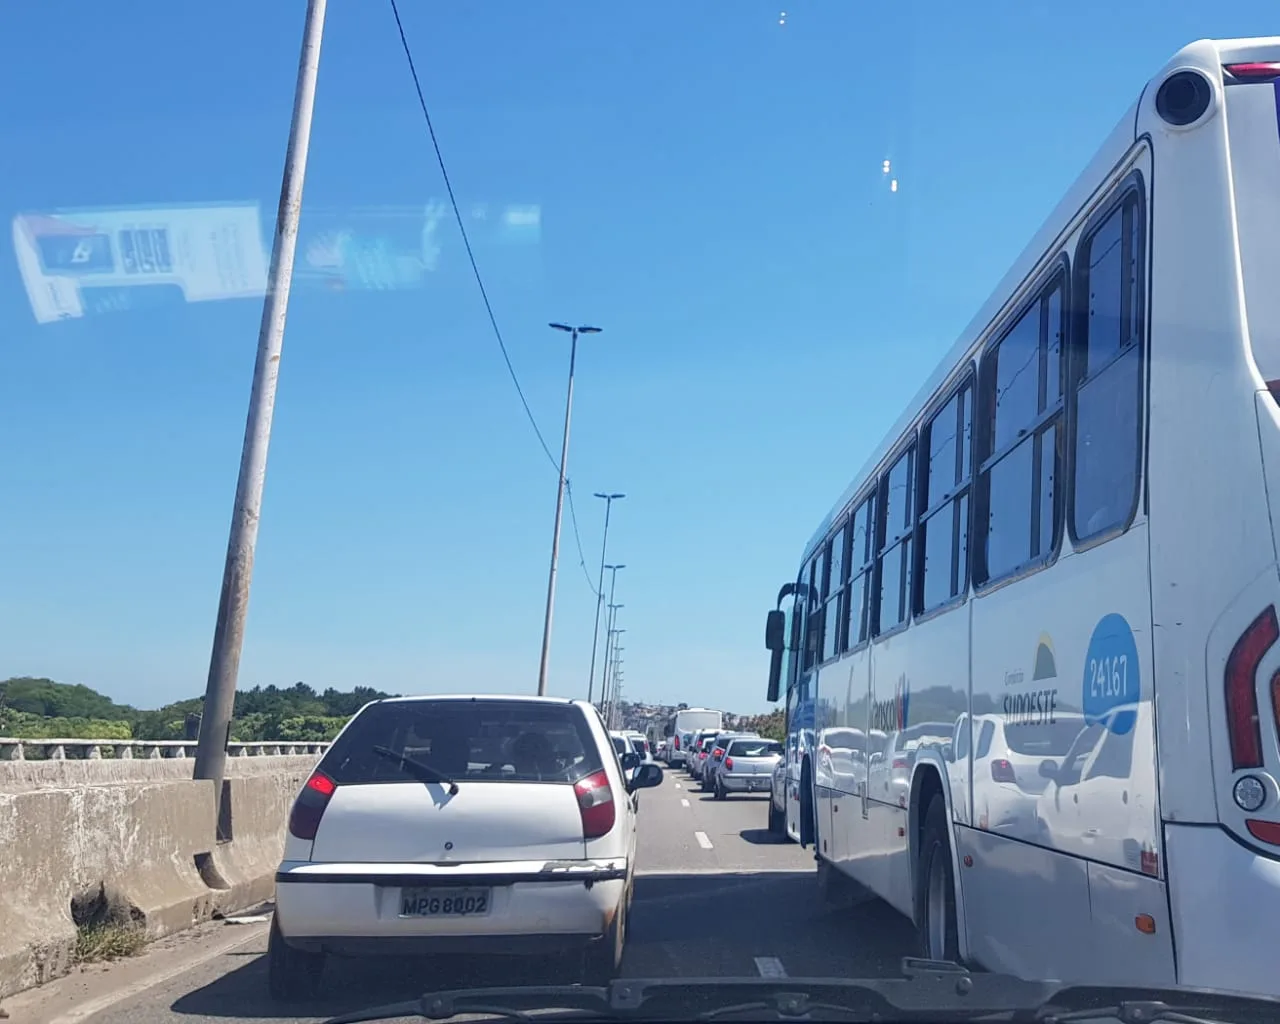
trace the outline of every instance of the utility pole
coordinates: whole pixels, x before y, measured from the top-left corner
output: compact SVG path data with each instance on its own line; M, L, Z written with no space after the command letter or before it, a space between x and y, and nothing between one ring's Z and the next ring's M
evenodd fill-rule
M600 328L588 326L573 327L563 323L550 323L551 328L571 334L571 346L566 403L553 532L553 538L540 661L537 692L539 696L546 695L555 590L566 478L577 340L580 334L600 333Z
M215 820L221 828L222 787L258 532L266 467L303 192L327 0L308 0L285 162L240 465L193 774L194 778L214 781Z

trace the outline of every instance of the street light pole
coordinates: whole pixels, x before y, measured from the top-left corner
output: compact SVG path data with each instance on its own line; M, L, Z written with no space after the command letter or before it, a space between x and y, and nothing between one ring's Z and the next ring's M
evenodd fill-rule
M594 680L594 670L597 654L601 609L604 603L603 580L607 550L607 539L612 501L624 498L626 494L618 493L607 494L596 492L594 496L605 500L606 504L600 568L597 587L597 599L591 659L589 673L588 704L592 699Z
M607 680L609 654L608 633L613 627L613 601L616 589L616 575L618 571L626 567L624 563L614 565L606 565L605 568L611 570L611 582L609 594L609 603L607 607L610 609L606 619L606 628L607 632L606 641L605 663L602 667L601 692L602 702L604 697Z
M600 333L600 328L588 326L573 327L562 323L550 323L551 328L571 334L571 347L566 404L553 533L553 538L538 681L537 693L541 696L546 694L555 590L566 478L577 339L580 334Z
M613 636L615 632L616 612L623 605L610 603L608 607L607 625L608 635L606 646L605 661L602 671L601 704L607 700L608 692L609 675L612 656L612 650Z
M612 702L612 685L618 648L619 636L626 629L619 629L614 625L610 630L611 635L610 641L611 647L607 654L606 670L608 683L606 687L602 692L602 703ZM616 605L612 618L616 624L616 610L623 605Z
M249 404L201 721L192 778L213 780L215 822L221 823L223 781L260 517L266 467L306 169L327 0L308 0L291 120Z

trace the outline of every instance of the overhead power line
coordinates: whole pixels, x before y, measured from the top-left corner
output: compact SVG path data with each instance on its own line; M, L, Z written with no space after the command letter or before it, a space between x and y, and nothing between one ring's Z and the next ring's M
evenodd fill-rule
M511 360L472 247L447 169L425 98L410 46L407 39L396 0L389 0L420 106L472 271L485 308L490 325L510 377L528 420L544 453L558 475L562 469L551 451L533 414ZM572 527L584 577L592 593L598 599L599 595L587 569L570 483L567 477L565 481Z

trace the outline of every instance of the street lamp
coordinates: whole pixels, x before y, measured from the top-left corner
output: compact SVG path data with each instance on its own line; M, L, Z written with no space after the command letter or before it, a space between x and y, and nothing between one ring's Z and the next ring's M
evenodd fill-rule
M613 595L618 587L618 569L627 567L621 563L616 566L605 566L609 572L609 612L604 619L604 663L600 671L600 700L604 700L604 684L608 681L609 665L609 642L608 635L613 627ZM604 600L604 572L600 576L600 600ZM591 675L595 675L595 668L594 663L591 667ZM588 700L591 700L590 687L588 687ZM600 612L598 607L595 612Z
M624 606L621 605L610 605L612 613L606 651L605 673L606 673L605 681L602 685L602 703L607 703L611 698L611 687L612 677L610 673L616 668L615 664L620 634L627 630L614 628L613 624L616 620L616 610Z
M580 334L600 333L600 327L580 326L575 327L560 323L549 323L551 328L571 334L571 349L569 367L566 406L555 511L551 557L538 681L538 695L546 695L555 588L564 499L566 476L577 340Z
M597 587L597 601L593 634L593 642L589 674L588 703L592 700L594 680L594 669L597 653L601 609L604 604L603 579L607 549L607 539L612 501L624 498L626 494L618 493L609 494L597 492L593 495L606 501L606 507L600 568Z

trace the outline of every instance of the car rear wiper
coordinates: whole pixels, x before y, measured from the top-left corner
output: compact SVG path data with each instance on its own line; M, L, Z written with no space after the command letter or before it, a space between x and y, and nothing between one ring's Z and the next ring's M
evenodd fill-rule
M722 978L622 979L604 988L578 985L502 987L451 990L330 1018L325 1024L348 1024L413 1016L439 1021L465 1014L485 1014L516 1021L557 1019L564 1010L564 1020L580 1017L609 1020L721 1020L749 1015L757 1019L791 1020L856 1019L964 1022L984 1020L1053 1024L1075 1020L1115 1018L1124 1024L1219 1024L1224 1021L1274 1021L1280 1013L1280 1000L1185 988L1141 988L1026 981L1009 975L974 973L956 964L905 958L902 977L873 979L811 978Z
M458 794L458 785L452 778L430 765L387 747L375 744L371 749L377 754L389 760L397 761L403 766L413 769L415 773L429 781L447 785L450 796Z

